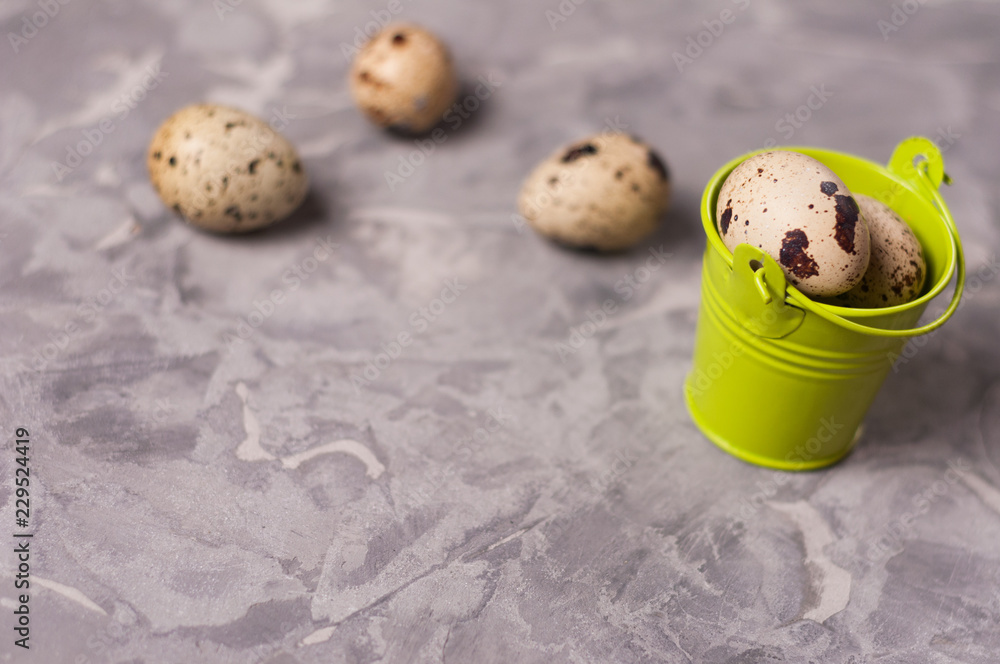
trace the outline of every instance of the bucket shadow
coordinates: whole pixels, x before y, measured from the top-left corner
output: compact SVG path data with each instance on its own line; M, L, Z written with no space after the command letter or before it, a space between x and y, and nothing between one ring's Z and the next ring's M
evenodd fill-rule
M937 335L908 358L905 351L895 370L890 372L868 414L866 434L858 447L874 454L881 454L902 445L911 446L916 439L940 449L941 458L951 458L958 450L967 448L970 455L981 456L985 453L992 463L1000 465L1000 427L993 430L992 448L978 451L974 448L985 432L968 436L965 431L972 419L979 428L982 417L992 414L996 424L1000 424L1000 389L997 378L1000 374L1000 351L989 342L1000 336L1000 328L987 302L971 303ZM963 357L958 360L945 351L945 345L960 348Z
M975 423L974 440L981 447L980 452L984 456L992 478L996 481L1000 481L1000 380L997 380L986 390Z

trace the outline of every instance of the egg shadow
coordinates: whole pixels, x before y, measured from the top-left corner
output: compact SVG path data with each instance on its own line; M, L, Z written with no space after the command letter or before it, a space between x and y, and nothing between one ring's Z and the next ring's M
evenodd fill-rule
M405 126L390 126L385 129L390 136L400 140L429 139L437 143L442 143L456 139L466 132L473 131L491 112L491 100L494 91L490 90L486 93L479 92L484 84L478 79L470 80L463 78L459 83L459 87L455 100L443 114L441 119L426 131L418 132L409 131ZM439 140L435 140L435 131L437 136Z
M285 238L297 238L309 233L315 233L317 229L331 223L330 216L331 205L328 200L332 195L331 186L325 182L322 193L314 186L310 186L303 201L290 216L283 220L255 230L238 234L230 234L206 232L209 236L220 237L250 244L275 241Z
M680 257L698 258L704 250L704 235L702 228L700 209L702 195L683 190L673 192L668 208L661 217L660 222L654 232L630 251L646 255L649 250L662 248L667 252Z
M490 90L483 94L476 92L484 85L478 78L474 80L463 79L460 83L459 92L455 102L451 108L456 116L462 120L461 124L457 126L450 126L445 130L457 136L463 133L473 131L492 114L492 99L494 91ZM469 105L475 102L474 108L470 110ZM455 125L455 120L450 124ZM453 110L457 108L461 110Z

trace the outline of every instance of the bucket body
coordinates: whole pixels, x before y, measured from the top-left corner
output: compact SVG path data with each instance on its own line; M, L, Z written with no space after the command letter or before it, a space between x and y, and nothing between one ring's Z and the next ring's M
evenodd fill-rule
M944 172L939 152L929 140L917 138L902 142L887 168L853 156L826 150L800 147L780 148L807 154L833 169L853 193L870 195L886 203L906 220L921 244L928 269L922 296L908 303L874 310L834 306L812 301L786 282L781 267L757 248L742 244L731 254L716 231L715 214L717 194L729 173L751 154L735 159L717 172L706 188L702 202L703 225L708 239L703 264L700 306L692 369L685 383L685 397L691 416L707 437L729 453L754 464L785 470L806 470L827 466L845 457L859 438L863 419L909 336L934 330L954 311L961 293L964 265L954 222L936 191ZM914 328L929 304L948 284L958 265L960 277L946 314L930 325Z

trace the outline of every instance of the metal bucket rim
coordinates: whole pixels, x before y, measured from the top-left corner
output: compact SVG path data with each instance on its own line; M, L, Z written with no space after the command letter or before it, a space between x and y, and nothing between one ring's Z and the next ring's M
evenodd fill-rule
M947 259L938 281L921 296L909 302L888 307L872 308L857 308L840 306L814 301L789 282L786 288L786 303L811 312L839 325L838 319L853 323L844 316L861 319L881 317L907 311L927 304L943 291L954 276L957 265L960 273L960 279L956 286L955 300L960 296L964 274L961 246L949 221L950 215L944 202L937 193L933 183L927 182L927 193L923 192L911 182L884 166L858 156L830 149L807 146L777 146L751 151L731 160L717 170L707 184L702 197L702 224L710 246L721 255L732 269L733 255L721 240L715 225L715 204L718 192L728 175L741 163L751 156L772 151L793 151L802 153L822 161L822 155L831 155L855 162L860 166L876 172L902 187L911 194L930 204L932 208L937 208L936 218L945 229L950 244ZM933 326L940 325L955 310L953 305ZM891 335L895 332L907 332L869 328L875 334ZM913 334L926 333L930 325L914 330ZM901 143L897 149L916 139L911 138ZM928 139L919 139L933 145Z

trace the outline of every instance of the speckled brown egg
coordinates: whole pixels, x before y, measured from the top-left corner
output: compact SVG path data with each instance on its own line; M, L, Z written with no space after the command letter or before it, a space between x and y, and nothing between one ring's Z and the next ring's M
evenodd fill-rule
M399 23L388 25L363 46L352 64L349 81L351 93L356 103L369 120L381 127L388 127L412 133L424 132L436 125L457 97L458 84L449 52L442 42L426 29L415 25Z
M732 251L741 243L759 247L781 265L789 281L806 295L823 297L841 294L858 285L867 268L870 254L868 228L851 193L837 175L822 163L806 155L789 151L772 151L752 156L735 168L723 184L718 197L716 223L724 244Z
M854 195L862 214L867 222L871 238L871 255L869 265L860 283L851 290L834 298L832 303L844 306L867 308L887 307L903 304L919 297L924 284L926 267L920 243L904 220L885 204L866 195Z
M297 153L290 142L257 117L236 109L210 104L199 104L183 108L166 120L156 131L148 150L147 165L152 182L164 203L197 227L216 232L245 232L265 226L287 217L301 204L307 192L308 182Z
M670 190L669 174L665 163L652 148L637 138L625 134L608 132L590 137L559 149L536 167L523 184L518 200L519 212L537 232L566 245L608 251L625 249L650 234L657 226L668 202Z

